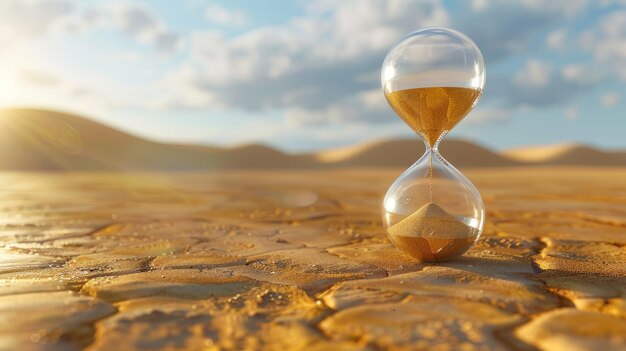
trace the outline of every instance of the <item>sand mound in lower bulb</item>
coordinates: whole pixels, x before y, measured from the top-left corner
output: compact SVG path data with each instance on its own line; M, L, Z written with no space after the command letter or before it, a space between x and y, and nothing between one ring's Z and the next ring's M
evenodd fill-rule
M412 214L396 224L388 228L389 238L396 247L417 260L426 262L443 261L453 258L465 252L473 243L476 237L477 229L469 226L456 219L435 203L428 203Z

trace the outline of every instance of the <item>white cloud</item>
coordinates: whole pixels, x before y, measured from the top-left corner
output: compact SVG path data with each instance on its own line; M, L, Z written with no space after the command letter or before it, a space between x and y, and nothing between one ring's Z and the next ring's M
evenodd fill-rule
M534 0L511 1L507 0L485 0L476 2L459 2L461 15L458 19L457 27L474 39L482 51L488 65L514 55L523 55L533 43L535 34L545 35L544 32L563 22L565 18L572 18L584 12L588 5L585 0L554 0L550 1Z
M214 23L223 25L227 25L236 27L240 27L244 25L248 22L248 18L246 14L242 11L230 10L222 6L215 4L211 4L206 8L205 13L205 17Z
M601 27L604 33L610 37L615 38L622 38L626 33L626 11L618 11L608 15L603 19L601 23Z
M601 6L605 7L608 6L616 4L622 5L626 5L626 0L600 0L599 2Z
M379 89L377 80L362 79L378 71L386 52L401 35L420 27L432 25L447 25L449 21L448 15L439 0L386 1L382 0L361 1L353 0L344 2L316 1L308 5L306 15L292 19L285 25L257 28L231 38L218 31L203 31L191 35L189 59L168 76L168 81L184 86L183 95L192 92L209 94L215 97L213 101L229 108L254 110L275 109L285 109L287 118L292 119L299 114L303 121L373 118L373 113L360 117L344 109L350 101L364 103L363 110L374 111L381 100L360 95L373 89ZM180 96L179 104L184 104L184 96Z
M104 99L105 94L101 91L97 91L94 86L85 86L83 81L77 77L61 74L46 62L29 61L13 63L7 65L0 65L0 106L26 106L41 107L71 111L86 111L92 114L96 112L101 113L106 111L110 104Z
M110 24L125 34L146 43L154 44L159 50L169 51L175 49L178 43L178 35L168 29L166 25L154 15L148 7L130 3L114 3L102 8L99 15L104 20L105 26L109 20Z
M601 103L604 107L609 108L615 107L619 102L620 98L620 94L616 92L609 92L611 93L604 94L601 98Z
M588 71L588 68L581 64L571 64L564 66L561 70L561 74L564 79L571 81L582 81L589 77L593 76L592 72Z
M595 35L592 30L588 29L586 30L585 30L580 34L579 39L580 46L583 50L588 51L592 51L596 45L595 40Z
M14 44L19 44L24 41L54 33L62 32L66 33L82 32L97 28L106 28L116 30L141 42L153 45L161 51L172 51L178 47L180 40L179 35L170 29L146 6L126 1L110 2L92 6L81 10L69 0L0 0L0 40L5 48Z
M565 112L565 116L567 119L572 120L576 119L578 116L578 109L575 107L569 106L571 107L566 108Z
M526 62L524 69L515 75L515 82L520 86L543 87L547 86L550 82L552 71L552 67L549 63L535 59L531 59Z
M573 99L577 96L600 82L601 75L589 70L585 64L571 64L559 68L548 62L536 59L528 59L521 70L515 74L512 79L507 75L498 75L492 78L491 85L495 85L497 89L491 90L492 98L499 99L509 107L525 106L534 107L541 107L561 104Z
M626 10L620 10L608 14L601 19L599 28L595 30L582 33L580 38L583 49L592 53L596 62L602 66L599 67L608 67L622 80L626 81Z
M19 74L19 79L27 82L31 84L47 87L58 86L62 81L60 78L48 72L31 70L22 70Z
M307 4L305 15L292 19L285 25L257 28L231 38L221 31L205 31L192 34L190 42L190 58L168 76L168 80L180 87L179 93L169 97L174 105L200 109L202 101L208 102L207 108L221 107L257 111L276 109L284 111L285 118L293 124L318 124L348 121L356 123L388 121L391 113L381 94L377 94L380 64L386 52L403 34L424 26L453 24L476 40L488 60L499 60L517 52L524 52L532 41L533 35L583 11L588 5L585 0L545 2L529 0L515 2L496 0L477 0L467 5L466 15L453 22L440 0L388 1L376 0L339 2L327 0L318 0ZM508 107L521 105L542 106L563 103L590 85L576 65L560 67L550 62L530 59L515 77L493 78L488 85L494 86ZM552 33L546 44L556 49L564 47L569 35L566 27ZM507 114L500 108L482 112L475 120L494 121L506 118ZM188 95L212 97L190 101Z
M472 10L476 11L480 11L484 10L488 7L489 3L487 0L472 0L471 4Z
M356 124L365 124L373 122L386 122L394 120L397 118L388 106L381 89L374 89L354 94L334 103L322 108L309 109L300 107L289 107L285 109L284 115L287 121L292 125L320 125L325 123L338 124L348 122Z
M7 45L45 34L58 21L72 13L75 7L68 1L62 0L2 0L0 3L0 39L5 50Z
M524 9L539 12L552 12L562 14L562 15L573 16L584 10L588 5L588 0L553 0L548 2L543 0L522 0L518 1L504 0L471 0L471 6L473 10L478 11L486 10L490 8L497 8L501 5L506 5L512 8L519 4Z
M83 32L98 28L112 29L121 33L142 43L153 45L159 50L165 52L169 52L177 49L180 43L180 36L172 30L160 19L156 16L149 7L128 1L107 2L80 11L76 11L69 16L56 23L56 29L67 32Z
M561 50L565 47L565 43L567 39L567 35L568 33L566 29L562 28L549 33L546 38L546 43L549 48L555 50Z
M513 112L512 108L483 107L482 107L478 107L475 111L470 112L470 113L466 118L468 124L481 124L485 123L488 124L506 121Z
M521 3L528 8L537 11L553 12L562 14L569 17L575 16L585 9L588 5L588 0L559 0L555 1L533 0L521 0Z

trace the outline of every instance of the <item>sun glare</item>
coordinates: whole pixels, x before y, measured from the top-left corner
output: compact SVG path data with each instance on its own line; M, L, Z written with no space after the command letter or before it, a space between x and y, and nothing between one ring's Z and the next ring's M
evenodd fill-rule
M17 76L14 70L10 67L0 67L0 108L8 106L15 102L16 96L18 89L18 81Z

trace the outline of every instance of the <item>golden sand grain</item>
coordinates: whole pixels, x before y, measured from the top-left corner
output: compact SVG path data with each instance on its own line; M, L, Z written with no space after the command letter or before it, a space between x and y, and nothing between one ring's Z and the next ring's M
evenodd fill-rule
M431 202L423 206L417 211L396 224L388 228L389 237L395 246L415 259L422 261L442 261L460 255L471 246L475 239L477 230L467 225L453 217L437 204Z
M415 131L422 134L432 148L442 133L450 130L467 115L477 101L481 94L480 90L467 88L453 87L426 87L394 91L385 95L390 105L403 120Z

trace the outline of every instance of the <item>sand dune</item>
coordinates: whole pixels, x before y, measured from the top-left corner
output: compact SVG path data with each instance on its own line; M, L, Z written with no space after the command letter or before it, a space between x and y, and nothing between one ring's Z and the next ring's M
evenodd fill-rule
M257 145L248 145L230 148L221 148L209 146L168 144L149 141L94 122L86 118L51 111L28 109L8 109L0 111L0 147L5 150L4 157L0 158L0 169L7 170L192 170L235 168L256 168L307 167L315 163L309 156L290 156L268 147Z
M321 163L339 166L361 166L384 167L407 167L416 161L424 152L424 146L422 142L416 139L403 139L399 140L388 140L369 143L338 149L319 152L316 157ZM480 146L467 141L450 139L443 142L440 148L441 154L450 162L458 167L497 167L518 165L519 162L508 159Z
M187 170L234 169L294 169L353 167L407 167L416 161L424 152L424 145L416 139L385 140L307 154L287 154L267 146L252 144L228 148L200 145L168 144L143 139L90 120L86 118L58 112L32 109L0 109L0 146L4 152L0 160L0 170L165 170L170 171ZM579 145L568 145L518 149L499 154L470 142L451 139L441 145L441 154L456 167L497 167L533 164L564 165L626 165L626 153L606 152Z
M511 149L503 152L503 155L515 160L528 163L551 165L583 165L606 166L626 165L626 151L605 151L579 144L557 144L553 145L537 146Z

